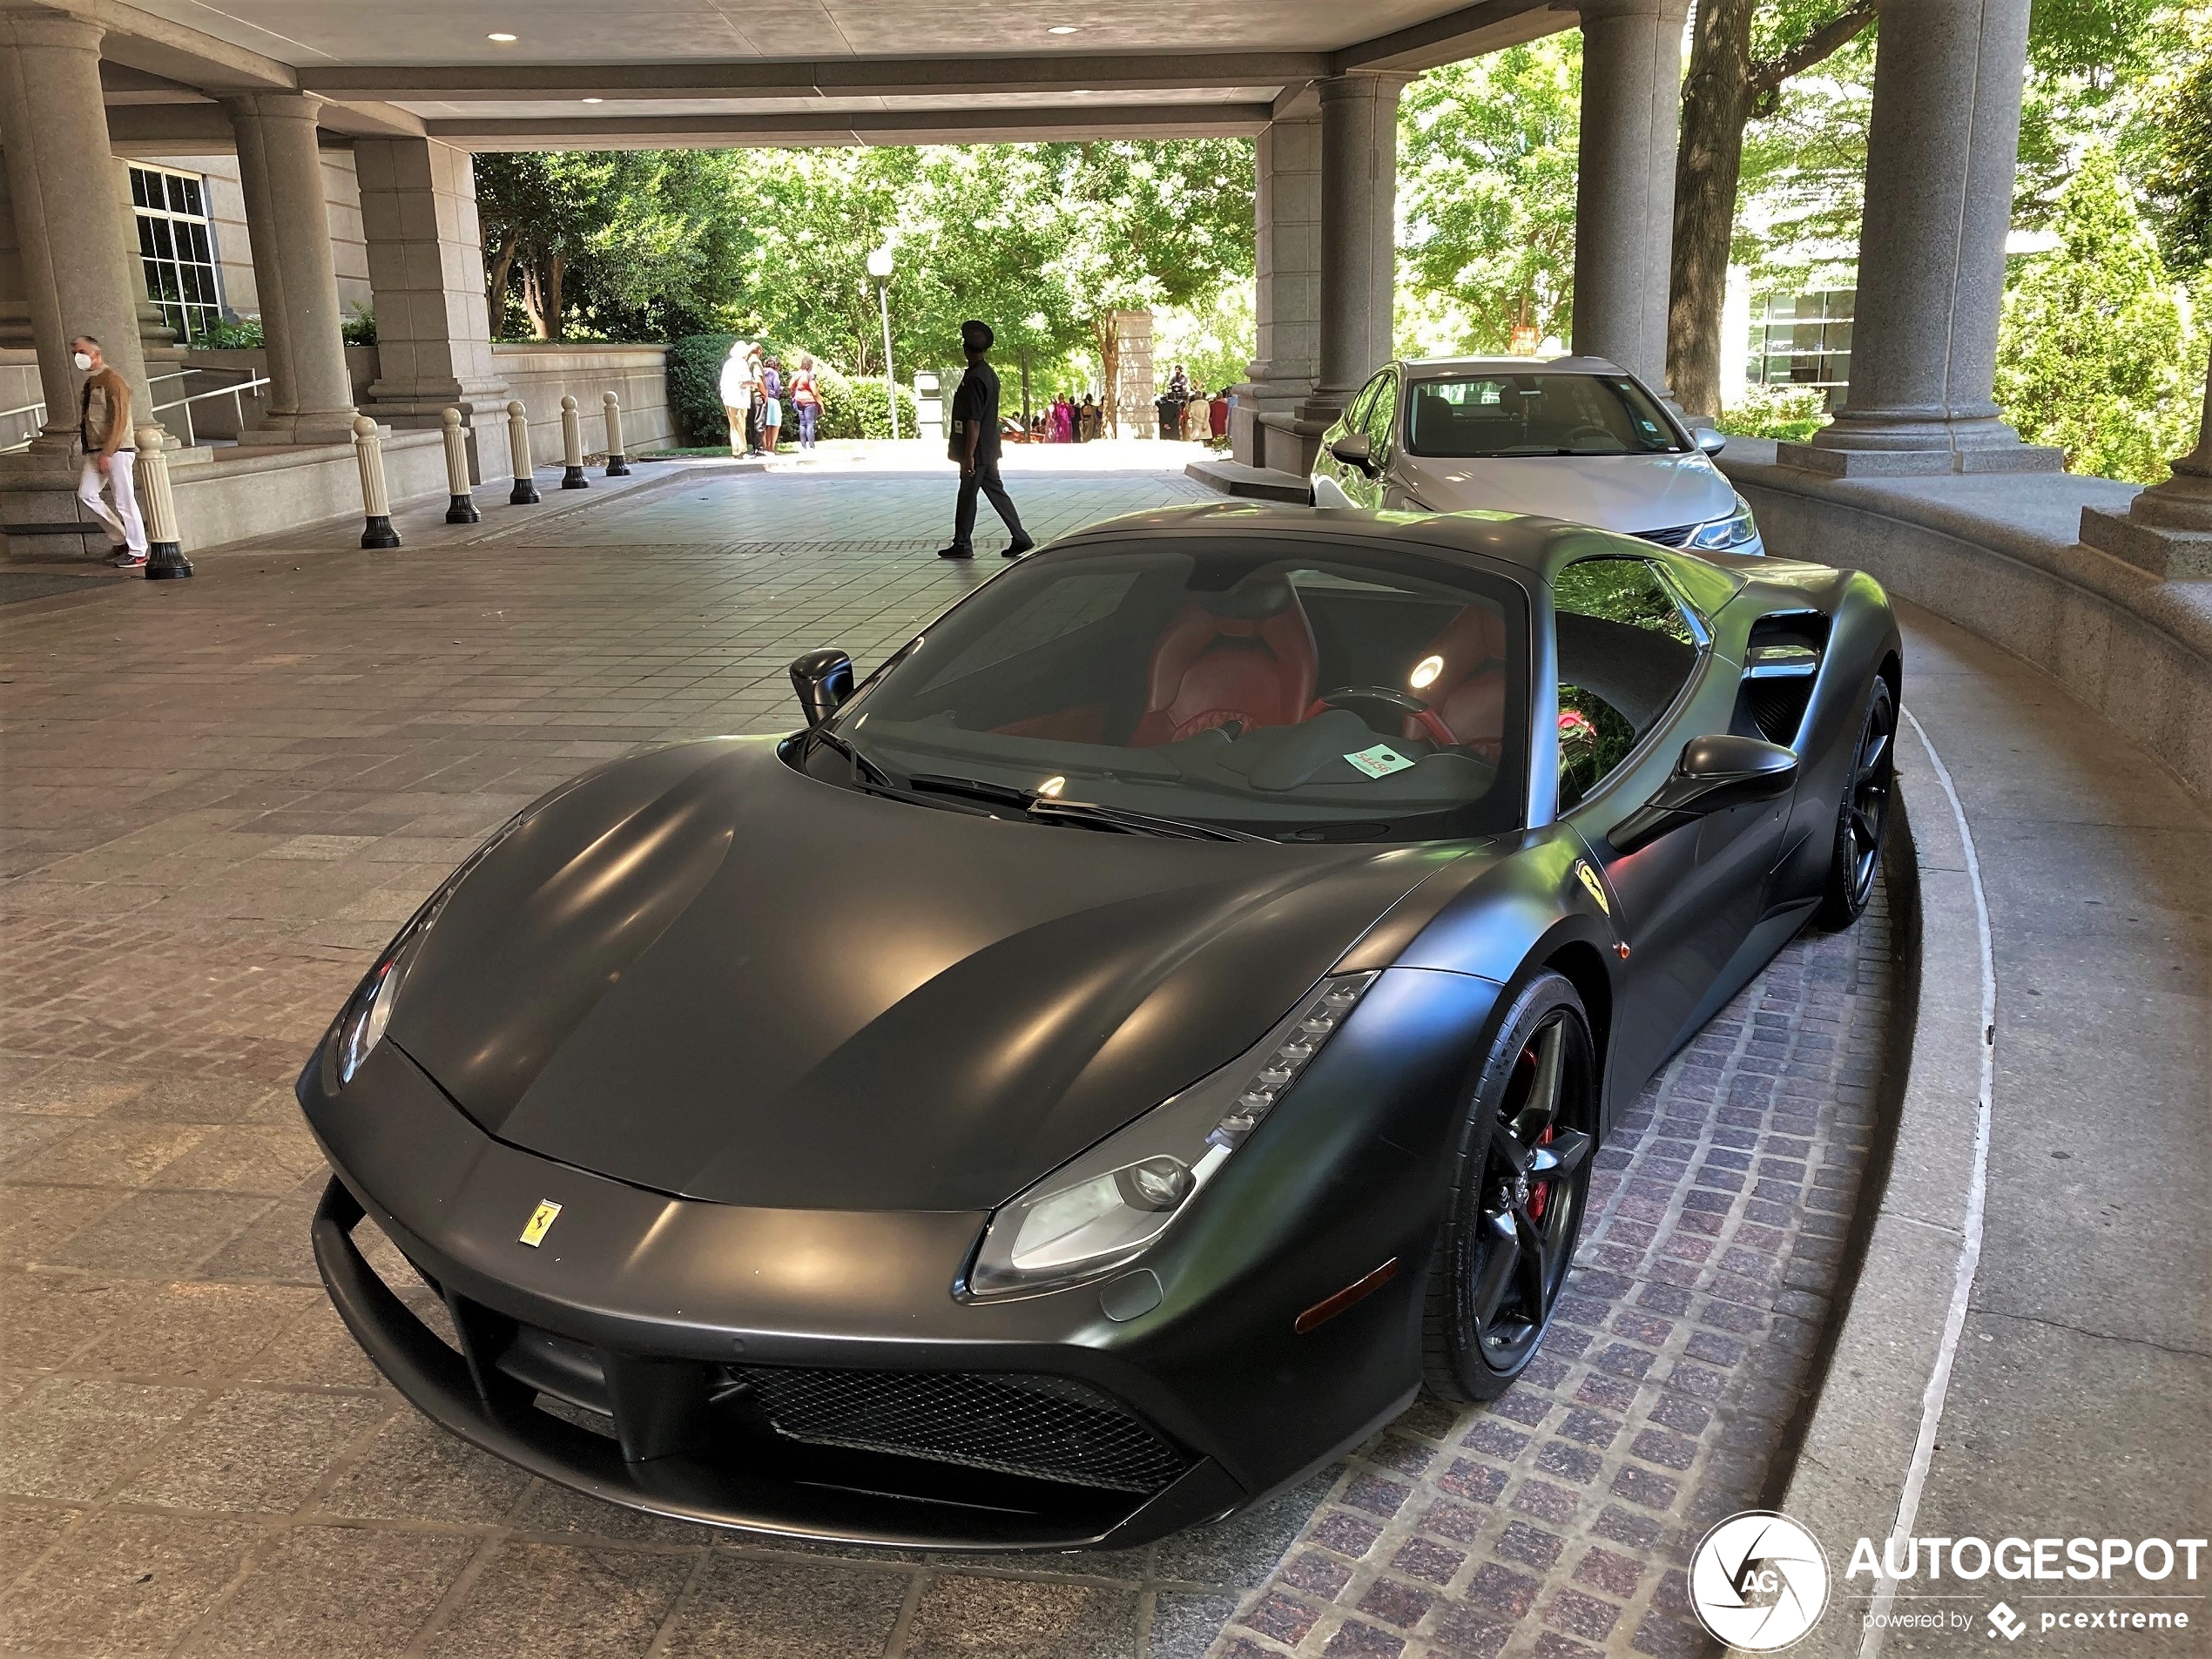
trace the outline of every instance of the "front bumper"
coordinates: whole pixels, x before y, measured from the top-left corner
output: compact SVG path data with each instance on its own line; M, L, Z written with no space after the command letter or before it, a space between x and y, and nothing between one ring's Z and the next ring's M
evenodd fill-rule
M1348 1025L1269 1123L1270 1155L1236 1159L1204 1205L1146 1258L1152 1307L1133 1307L1121 1278L988 1302L960 1299L953 1290L985 1219L981 1214L762 1210L685 1199L597 1176L497 1141L470 1120L388 1038L340 1096L311 1063L298 1093L337 1176L314 1222L314 1253L334 1305L369 1356L415 1406L456 1434L535 1473L604 1500L671 1516L797 1539L927 1549L1038 1550L1130 1547L1256 1502L1355 1445L1409 1402L1419 1385L1421 1298L1442 1163L1417 1151L1467 1020L1477 1019L1495 987L1461 975L1392 974L1367 999L1377 1014L1420 1013L1424 1037L1386 1016L1369 1039ZM1399 1269L1379 1291L1317 1329L1298 1330L1299 1314L1394 1259ZM381 1277L354 1234L369 1217L423 1282ZM562 1212L536 1247L518 1237L535 1209L550 1201ZM1457 1020L1440 1018L1442 997L1470 999Z

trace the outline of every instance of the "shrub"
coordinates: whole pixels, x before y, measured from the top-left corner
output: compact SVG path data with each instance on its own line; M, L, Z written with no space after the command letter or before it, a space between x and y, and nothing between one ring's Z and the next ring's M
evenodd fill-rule
M347 346L372 346L377 343L376 327L372 308L365 305L355 305L354 314L341 322L341 339Z
M892 435L884 381L880 377L853 380L818 362L816 384L823 401L817 429L818 438L889 438ZM919 429L915 400L910 388L901 384L897 388L901 436L914 437ZM786 415L786 435L796 434L795 421Z
M668 403L674 415L681 444L705 446L726 442L728 429L719 392L720 369L737 335L725 334L685 335L671 344L666 354L665 387Z
M221 320L191 340L188 347L194 349L259 349L266 344L261 320L257 316Z
M1740 401L1723 408L1717 421L1718 429L1730 435L1804 442L1826 421L1825 394L1817 387L1753 386L1744 388Z

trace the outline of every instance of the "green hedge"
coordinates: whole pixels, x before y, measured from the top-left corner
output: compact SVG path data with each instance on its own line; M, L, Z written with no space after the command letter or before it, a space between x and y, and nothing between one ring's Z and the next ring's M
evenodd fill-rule
M720 370L737 334L712 334L685 336L669 346L666 362L666 390L683 445L697 447L720 445L727 440L727 426L719 393ZM819 438L883 438L891 435L884 383L880 378L853 380L825 365L817 364L817 386L824 402L816 433ZM902 385L898 389L901 435L911 437L917 432L917 411L912 389ZM799 425L786 394L784 433L786 446L795 442ZM767 354L785 360L786 385L794 355L769 348Z

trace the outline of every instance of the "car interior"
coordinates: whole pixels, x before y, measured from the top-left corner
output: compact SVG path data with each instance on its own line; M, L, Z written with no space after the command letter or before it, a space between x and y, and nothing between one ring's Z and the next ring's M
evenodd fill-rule
M1685 448L1665 418L1638 388L1626 379L1581 374L1549 373L1483 376L1414 383L1408 419L1407 448L1414 455L1447 459L1516 455L1638 454L1678 452Z
M896 769L964 772L994 765L1001 782L1061 773L1071 798L1096 799L1136 808L1238 819L1347 813L1392 817L1457 810L1495 797L1518 813L1520 788L1497 789L1502 773L1521 774L1515 730L1525 729L1522 602L1509 583L1463 572L1420 575L1316 558L1307 550L1299 560L1150 553L1035 567L1029 581L1003 580L940 624L933 645L874 687L841 732ZM1190 798L1192 789L1224 798L1209 806Z

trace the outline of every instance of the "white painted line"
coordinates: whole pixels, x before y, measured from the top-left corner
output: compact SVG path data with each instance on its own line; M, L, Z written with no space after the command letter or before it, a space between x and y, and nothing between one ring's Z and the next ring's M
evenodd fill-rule
M1962 1229L1962 1249L1935 1362L1924 1393L1921 1420L1890 1537L1911 1536L1940 1426L1949 1382L1977 1273L1983 1234L1993 1096L1995 981L1989 915L1974 840L1953 781L1922 725L1908 709L1899 710L1909 722L1949 803L1960 840L1976 915L1981 982L1980 1062L1973 1162ZM1885 1574L1878 1581L1860 1651L1861 1659L1876 1659L1882 1649L1887 1619L1897 1593L1898 1581Z

